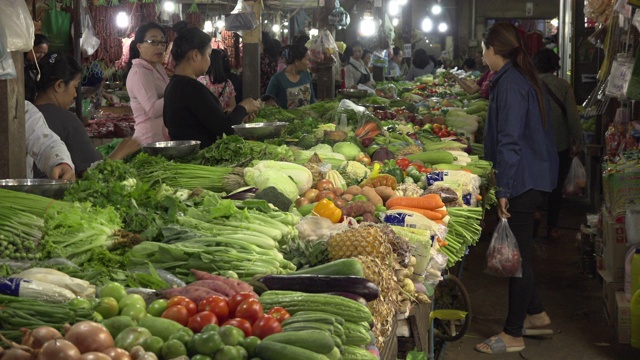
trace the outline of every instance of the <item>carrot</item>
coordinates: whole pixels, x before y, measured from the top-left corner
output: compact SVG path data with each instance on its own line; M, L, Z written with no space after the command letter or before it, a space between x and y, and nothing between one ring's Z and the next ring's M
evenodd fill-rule
M388 203L397 198L391 198L387 203L387 208L391 210L407 210L415 212L420 214L426 217L431 220L441 220L445 217L443 215L437 212L430 210L424 209L405 206L389 206Z
M359 138L361 139L366 138L372 138L380 134L381 133L380 130L376 129L370 131L366 133L365 133L358 137Z
M435 210L445 206L438 194L429 194L419 197L395 197L389 200L390 204L388 202L387 206L388 208L396 206L402 206L422 209L429 210Z
M441 225L446 226L447 224L442 220L433 220L435 223Z
M360 127L356 130L355 134L358 138L374 130L377 130L378 125L374 122L370 122L372 121L366 123Z

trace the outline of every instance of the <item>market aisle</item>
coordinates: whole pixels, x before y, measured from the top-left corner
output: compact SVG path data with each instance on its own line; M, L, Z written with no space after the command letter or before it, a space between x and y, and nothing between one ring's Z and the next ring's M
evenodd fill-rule
M507 302L507 280L483 274L485 254L496 219L495 213L487 214L486 234L478 245L472 249L465 266L462 280L469 292L474 316L468 333L461 341L447 344L444 360L471 359L586 359L640 359L640 350L634 350L629 345L618 345L614 328L607 323L603 309L602 284L597 278L588 276L579 272L579 254L576 245L576 237L580 224L586 221L585 214L588 210L586 204L576 201L566 203L560 225L560 240L552 242L540 238L535 240L535 262L537 283L542 299L553 322L552 327L557 333L552 339L525 339L526 348L520 353L497 355L487 355L476 352L474 346L488 337L500 333L506 316ZM542 222L540 234L545 233L546 225Z

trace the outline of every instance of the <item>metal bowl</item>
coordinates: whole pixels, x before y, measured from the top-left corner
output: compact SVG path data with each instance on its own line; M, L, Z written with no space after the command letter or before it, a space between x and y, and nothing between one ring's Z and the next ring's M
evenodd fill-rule
M104 82L104 87L107 89L116 90L120 90L118 89L122 88L122 83L119 81L108 81Z
M47 197L54 199L63 199L66 190L71 186L72 182L67 180L41 179L5 179L0 181L0 188L16 191L34 194Z
M361 89L343 89L342 91L341 89L341 93L344 97L351 98L363 98L367 96L368 96L369 92L367 90Z
M246 139L253 140L269 139L281 137L284 135L287 124L286 122L264 122L262 123L251 123L236 125L232 126L232 127L237 135Z
M188 140L186 141L171 141L147 143L142 145L142 151L153 156L161 156L170 159L184 158L194 154L199 150L201 141Z

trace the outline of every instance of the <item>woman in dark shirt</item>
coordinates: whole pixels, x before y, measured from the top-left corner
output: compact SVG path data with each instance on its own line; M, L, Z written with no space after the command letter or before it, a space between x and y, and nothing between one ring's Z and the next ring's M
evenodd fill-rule
M242 101L229 113L225 113L218 98L204 85L197 81L198 77L205 74L210 65L211 43L211 37L198 28L189 28L181 26L176 29L178 35L174 41L171 52L176 65L174 74L165 90L163 116L171 140L201 140L201 148L209 146L224 134L233 134L233 125L240 124L247 115L257 112L260 106L254 99L246 99Z
M262 31L262 41L260 45L260 95L265 95L267 90L268 85L272 77L277 71L278 62L277 59L280 52L280 48L277 44L271 37L268 32Z

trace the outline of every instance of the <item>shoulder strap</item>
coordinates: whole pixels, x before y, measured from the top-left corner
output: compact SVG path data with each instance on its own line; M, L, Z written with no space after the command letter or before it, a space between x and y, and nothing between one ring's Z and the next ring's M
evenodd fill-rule
M357 67L356 66L356 65L350 62L350 65L355 69L361 74L364 75L368 75L367 73L363 72Z
M550 97L560 108L565 118L567 117L567 112L565 107L563 103L560 98L556 95L548 85L542 81L543 84L547 92Z

